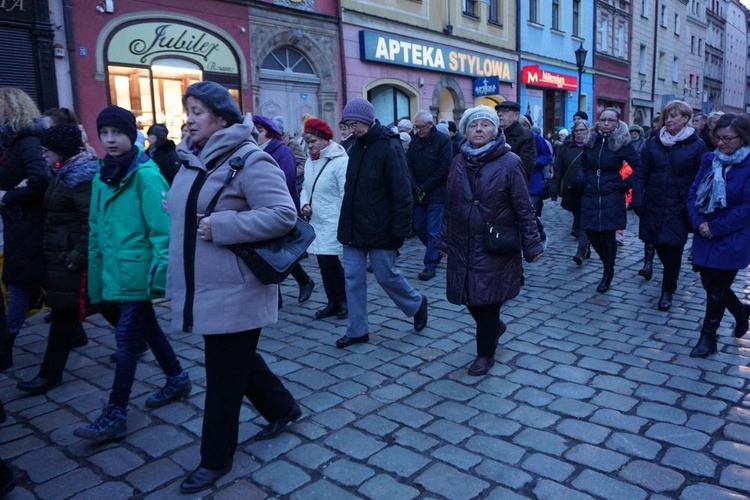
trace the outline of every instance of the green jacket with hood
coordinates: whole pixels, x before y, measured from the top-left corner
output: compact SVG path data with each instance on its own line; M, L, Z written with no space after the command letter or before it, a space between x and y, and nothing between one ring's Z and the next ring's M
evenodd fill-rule
M91 304L106 301L136 301L149 300L163 296L165 291L169 238L169 217L164 208L168 186L157 165L140 149L131 166L118 186L110 186L102 181L98 172L94 178L89 218L90 230L89 251L88 291Z

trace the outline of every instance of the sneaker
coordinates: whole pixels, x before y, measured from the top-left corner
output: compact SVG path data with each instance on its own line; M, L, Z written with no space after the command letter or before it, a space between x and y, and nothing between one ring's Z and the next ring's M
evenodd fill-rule
M105 404L102 413L94 423L75 429L74 435L80 438L99 442L117 439L127 436L127 410L112 404Z
M191 393L192 385L187 372L185 371L176 376L167 378L166 384L157 392L149 397L145 402L145 406L151 408L157 408L170 403L170 402L185 398Z
M435 277L437 271L433 268L426 268L421 272L419 273L418 278L419 279L423 281L426 281L430 280Z

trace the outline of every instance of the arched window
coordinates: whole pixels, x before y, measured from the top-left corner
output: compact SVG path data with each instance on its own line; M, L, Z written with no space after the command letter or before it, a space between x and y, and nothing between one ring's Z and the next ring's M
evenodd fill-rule
M405 117L411 117L410 96L403 91L395 87L386 85L382 85L372 89L368 93L368 100L374 105L376 118L384 125L389 125L395 123L399 119Z
M311 64L307 60L302 53L290 47L280 47L275 50L265 58L261 66L263 70L278 71L289 73L300 73L310 75L314 75L314 71Z

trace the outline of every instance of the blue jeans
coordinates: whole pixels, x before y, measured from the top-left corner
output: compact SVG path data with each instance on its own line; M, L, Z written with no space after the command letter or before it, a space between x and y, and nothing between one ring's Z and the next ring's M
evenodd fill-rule
M375 278L380 285L399 309L409 317L413 317L421 306L422 298L395 267L396 250L374 249L367 249L344 246L343 253L343 260L348 308L348 320L346 336L353 337L358 337L369 333L367 310L367 279L366 264L368 253Z
M123 408L127 407L135 375L139 354L139 347L144 339L147 342L157 361L167 377L177 376L183 371L169 342L157 321L152 303L148 301L130 301L122 303L120 319L115 330L115 334L117 346L115 375L109 399L109 403Z
M17 335L22 328L30 307L31 295L31 289L24 285L15 285L7 284L8 296L7 325L9 334L13 336Z
M420 240L426 247L424 258L424 268L435 269L437 266L439 258L439 253L435 246L440 236L443 214L444 204L429 204L427 205L415 204L414 209L414 225L416 234Z

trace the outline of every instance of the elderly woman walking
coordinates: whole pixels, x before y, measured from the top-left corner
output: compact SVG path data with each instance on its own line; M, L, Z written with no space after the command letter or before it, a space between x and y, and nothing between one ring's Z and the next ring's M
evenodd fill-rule
M297 213L282 172L269 154L260 150L254 138L259 135L250 116L243 116L228 90L215 82L200 82L189 86L184 98L189 136L176 149L183 164L167 196L172 234L169 250L169 290L174 330L203 335L205 347L206 392L199 467L190 473L180 486L182 493L194 493L208 488L231 469L239 434L239 418L243 397L247 397L269 424L256 435L256 439L270 439L279 434L287 424L299 418L302 412L294 399L256 351L262 328L277 321L277 285L264 285L227 246L239 243L261 241L282 236L293 228ZM230 182L230 162L241 162ZM203 216L216 196L215 211Z
M468 139L461 145L461 153L455 157L447 181L447 197L438 247L447 253L447 298L452 303L465 305L476 322L476 337L477 357L469 368L468 375L477 376L485 375L493 365L497 343L507 327L499 318L501 304L517 296L520 290L522 274L522 248L524 257L529 263L539 259L543 250L537 227L534 210L530 201L525 174L520 158L512 152L498 126L498 116L491 107L481 105L465 111L459 123L459 129ZM504 255L489 253L483 244L486 223L517 226L521 247L516 251Z

